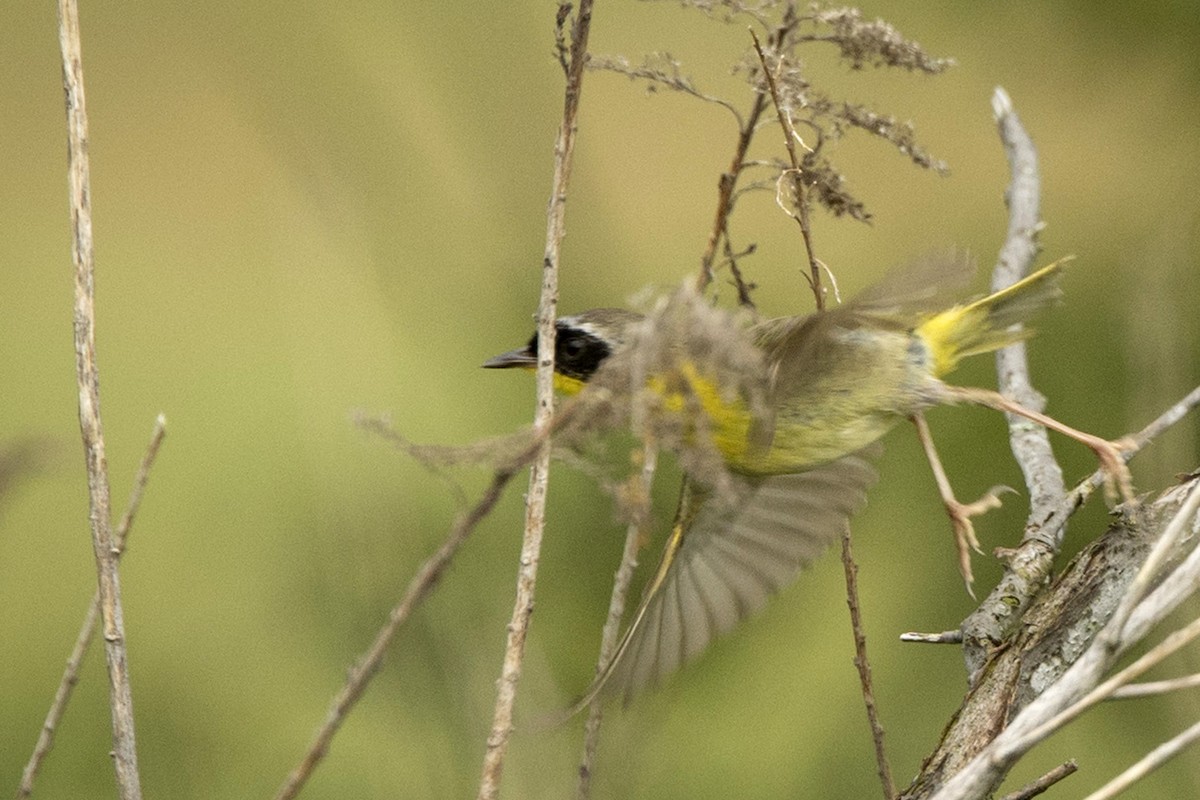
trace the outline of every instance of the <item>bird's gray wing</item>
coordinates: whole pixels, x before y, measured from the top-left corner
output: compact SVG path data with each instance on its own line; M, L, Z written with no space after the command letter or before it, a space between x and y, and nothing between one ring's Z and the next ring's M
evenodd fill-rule
M679 515L661 563L613 657L577 707L584 705L602 691L623 694L626 701L636 692L653 685L702 652L710 642L762 607L770 596L795 579L801 568L810 563L847 529L849 518L865 505L867 490L877 478L871 461L882 448L878 444L802 473L763 477L732 476L733 489L720 495L685 484Z

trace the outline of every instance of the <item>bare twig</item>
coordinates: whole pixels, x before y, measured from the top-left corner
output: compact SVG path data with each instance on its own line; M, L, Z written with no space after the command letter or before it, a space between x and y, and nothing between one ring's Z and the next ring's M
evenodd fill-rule
M53 747L56 733L79 678L79 670L91 644L99 614L98 595L94 594L87 611L50 708L44 721L37 743L22 773L22 777L15 798L27 798L32 794L34 781L41 766Z
M720 177L718 183L718 200L713 223L701 261L698 290L702 291L714 280L714 264L720 243L724 240L727 253L733 249L729 241L728 221L737 195L737 184L743 170L757 163L746 161L748 150L767 104L766 93L756 91L749 111L744 118L737 114L740 128L734 155L727 170ZM769 47L778 48L791 35L800 21L797 16L789 12L768 37ZM733 276L738 289L739 301L744 305L749 305L749 288L743 281L740 273L733 268ZM743 9L765 27L769 24L766 17L755 14L751 9Z
M390 612L388 620L377 634L370 647L348 672L346 682L331 704L325 720L298 764L291 772L276 795L274 800L289 800L297 795L327 752L333 738L379 668L387 647L414 610L436 585L446 567L480 521L485 518L521 467L511 465L495 472L489 486L475 506L456 520L447 538L435 553L425 561L411 580L403 598Z
M1128 462L1163 432L1179 421L1189 412L1200 405L1200 386L1197 386L1138 432L1123 439L1125 445L1122 451L1123 458ZM1059 506L1041 524L1044 535L1062 539L1067 519L1078 508L1098 489L1104 485L1105 474L1101 468L1074 487Z
M98 589L90 603L71 654L33 752L23 771L16 798L30 797L37 773L53 746L57 729L77 683L79 670L93 638L100 607L100 597ZM133 521L139 509L149 474L166 432L164 415L158 414L151 439L138 469L126 511L116 531L115 542L116 558L123 553Z
M648 440L641 452L642 465L639 488L643 495L642 502L635 506L638 512L636 517L628 526L621 562L615 575L606 622L603 628L595 675L600 675L611 658L617 644L628 591L637 563L637 556L647 515L645 511L650 495L657 463L657 450ZM578 770L577 799L584 800L590 799L592 773L599 742L599 735L603 714L603 702L598 696L590 705L585 727L584 751Z
M1030 513L1021 544L1009 554L1001 580L985 600L962 624L968 675L977 677L992 647L1002 641L1009 626L1019 619L1038 590L1044 586L1065 532L1065 519L1058 531L1048 532L1042 522L1064 502L1065 490L1061 469L1054 458L1046 429L1016 415L1007 414L1011 446L1030 494ZM1006 196L1009 212L1008 232L992 275L992 289L997 292L1028 274L1038 252L1037 235L1040 230L1040 180L1036 150L1003 88L996 88L992 101L1000 138L1008 159L1011 178ZM1038 411L1045 409L1045 398L1032 387L1024 343L1019 342L996 352L999 392L1028 408Z
M1138 676L1151 666L1200 635L1200 618L1171 635L1139 660L1102 684L1100 678L1129 646L1145 637L1154 625L1190 596L1200 584L1200 549L1194 548L1181 564L1136 606L1124 621L1115 614L1086 649L1061 676L1032 701L933 796L939 800L982 796L998 783L1018 759L1032 747L1088 708L1111 694L1115 689ZM1200 508L1200 481L1192 479L1186 496L1160 538L1178 542L1184 531L1190 529ZM1168 494L1178 495L1180 487Z
M905 642L935 644L961 644L963 640L962 630L952 630L938 633L907 632L900 635L899 640Z
M746 280L737 262L739 258L753 253L756 249L755 245L751 245L738 254L734 252L728 236L723 236L723 252L731 274L733 283L738 295L738 304L743 307L754 310L755 306L750 293L756 286Z
M297 795L327 752L333 738L379 668L390 642L414 611L436 586L447 566L476 527L491 511L512 479L539 456L555 430L571 424L585 407L575 402L556 416L552 425L537 433L522 449L507 459L494 471L491 483L476 504L457 518L442 545L421 567L410 581L405 594L393 609L368 649L348 672L345 684L332 701L325 720L317 731L311 744L276 795L275 800L289 800ZM362 425L387 436L392 430L381 422L364 419ZM407 451L412 445L397 433L394 441Z
M1140 431L1132 436L1130 445L1124 449L1124 453L1127 461L1160 434L1176 423L1191 410L1200 404L1200 386L1197 386ZM1101 484L1101 479L1094 474L1092 482L1092 489L1098 488Z
M538 318L537 406L535 416L535 430L548 430L552 424L554 410L553 381L560 246L565 230L565 211L577 126L577 121L592 13L593 0L580 0L572 28L562 119L555 146L554 172L547 218L546 244L543 261L543 276ZM523 661L524 647L534 600L534 591L542 537L551 448L546 441L531 469L529 489L526 500L525 527L512 620L509 625L503 666L499 680L492 726L487 742L478 797L482 800L493 800L497 797L507 746L512 730L513 709ZM563 19L564 3L560 2L559 20Z
M867 651L865 634L862 624L857 586L857 567L852 555L850 530L846 529L842 537L842 556L847 592L847 604L849 609L855 646L854 663L859 674L864 703L873 740L877 770L885 800L892 800L896 795L896 788L887 759L884 740L884 731L879 719L872 683L870 663Z
M1200 672L1178 678L1131 684L1122 687L1114 691L1108 699L1112 700L1140 698L1165 694L1186 689L1200 687Z
M1084 800L1109 800L1122 792L1130 786L1181 752L1188 746L1200 739L1200 722L1197 723L1151 751L1144 757L1100 789L1087 796Z
M1009 212L1008 231L992 275L991 291L999 291L1016 282L1029 273L1039 250L1037 236L1043 226L1040 217L1040 179L1037 153L1032 140L1022 124L1007 93L999 86L993 94L993 109L1000 137L1009 163L1011 180L1006 195ZM1031 519L1043 518L1062 501L1065 491L1061 471L1054 458L1045 429L1009 414L1010 432L1014 454L1024 474L1031 496ZM1020 343L1001 349L996 356L1000 392L1025 407L1038 411L1044 410L1045 398L1032 387L1025 348Z
M1068 670L1113 611L1151 545L1148 532L1159 526L1155 521L1167 512L1173 515L1181 503L1183 487L1175 487L1149 506L1144 505L1136 520L1121 519L1077 558L1021 618L1022 622L988 658L986 670L977 679L933 753L925 761L920 775L902 796L909 798L927 798L992 741L1005 724ZM1125 456L1130 457L1200 401L1200 388L1196 389L1133 437ZM1061 525L1103 481L1099 470L1072 490L1062 506L1042 523L1046 529ZM1164 586L1180 581L1178 570L1163 582Z
M88 474L90 523L96 567L110 688L114 765L121 800L137 800L141 795L137 761L132 700L128 669L117 555L112 537L109 483L100 408L99 383L95 344L94 281L94 256L90 199L91 193L88 153L88 125L84 88L78 9L76 0L59 0L58 13L67 122L68 162L75 283L74 334L79 395L79 417Z
M1078 763L1073 759L1060 765L1019 790L1008 794L998 800L1027 800L1043 793L1056 783L1073 774L1078 770Z
M810 212L805 183L805 175L796 152L795 142L800 139L790 121L781 100L774 72L769 66L758 36L751 28L750 33L775 107L784 138L784 143L790 160L791 168L788 172L791 178L795 197L796 219L800 227L810 269L807 279L814 296L817 310L822 311L825 306L824 290L821 285L821 268L814 252L811 233Z
M747 165L746 155L761 116L766 106L766 96L756 92L752 106L741 127L735 148L735 152L728 169L721 174L718 183L718 200L712 228L709 235L705 250L701 258L701 268L698 281L698 290L703 291L714 279L714 264L719 244L723 238L728 241L728 220L733 206L738 178Z

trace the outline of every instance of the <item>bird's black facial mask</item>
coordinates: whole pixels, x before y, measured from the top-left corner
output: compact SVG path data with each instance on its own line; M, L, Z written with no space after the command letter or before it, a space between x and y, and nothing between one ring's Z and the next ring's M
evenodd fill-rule
M612 351L608 343L590 331L586 326L580 327L569 317L556 323L555 371L563 377L586 383ZM535 332L525 347L496 356L483 364L484 368L505 368L520 367L531 369L536 367L537 359L538 337Z
M597 336L583 328L575 327L565 321L560 321L557 326L556 350L556 371L564 376L584 382L588 381L611 352L609 344ZM536 352L537 338L536 333L529 346Z

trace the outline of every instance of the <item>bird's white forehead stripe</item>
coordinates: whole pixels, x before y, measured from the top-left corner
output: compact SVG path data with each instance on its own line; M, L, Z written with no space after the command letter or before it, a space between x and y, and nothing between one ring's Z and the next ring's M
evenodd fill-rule
M597 339L603 340L603 338L592 324L581 320L580 316L569 316L559 318L558 322L560 326L569 328Z

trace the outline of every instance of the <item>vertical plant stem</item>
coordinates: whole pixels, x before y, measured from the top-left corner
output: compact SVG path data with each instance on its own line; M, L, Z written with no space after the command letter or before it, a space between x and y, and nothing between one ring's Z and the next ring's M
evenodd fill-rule
M847 592L847 603L850 614L855 646L854 662L859 674L862 694L874 745L874 752L884 800L893 800L897 793L886 754L883 726L880 722L873 689L870 665L867 650L865 633L862 625L857 586L857 566L852 555L850 530L846 529L842 538L842 556Z
M1063 504L1066 493L1061 470L1056 461L1045 429L1008 413L1011 448L1025 478L1030 497L1030 512L1022 541L1008 562L1003 577L985 600L961 625L966 645L964 655L972 684L981 673L985 662L1045 584L1065 533L1065 526L1054 528L1043 523ZM1036 148L1016 113L1010 96L998 86L992 97L993 113L1010 168L1010 182L1006 195L1009 217L1007 235L992 276L992 291L997 291L1028 275L1038 251L1037 235L1041 228L1039 167ZM1024 406L1039 411L1045 408L1045 399L1032 385L1024 342L1018 342L996 352L999 391Z
M637 517L628 527L621 562L615 575L607 618L603 628L596 670L597 678L601 675L611 658L619 640L620 626L626 603L628 591L637 563L637 553L643 537L643 527L649 515L650 498L657 464L657 449L643 431L645 444L641 452L642 467L640 475L640 504ZM578 771L577 800L588 800L591 796L591 784L603 715L603 700L598 696L590 705L584 731L584 750Z
M23 771L20 785L16 794L17 799L30 797L34 781L42 763L53 747L55 735L78 680L79 670L93 638L100 610L100 598L97 590L91 601L54 698L43 725L33 752ZM166 432L164 415L160 414L157 418L151 440L138 470L127 509L116 531L115 546L119 556L124 550L128 535L139 508L150 471Z
M137 763L132 702L121 600L117 553L111 531L110 492L100 411L99 381L95 345L94 286L94 256L90 200L91 194L88 158L88 125L85 100L77 0L59 0L58 11L67 122L68 166L75 279L74 330L79 401L79 418L88 474L90 524L98 578L98 591L110 687L114 766L121 800L138 800L141 794Z
M800 227L810 271L807 280L814 295L817 311L824 311L825 303L824 290L821 284L821 267L815 255L812 239L809 207L803 169L796 153L795 141L799 138L782 104L775 76L769 66L763 49L757 35L751 30L754 48L761 64L764 77L776 109L777 117L783 132L785 147L788 153L791 165L790 173L795 195L796 219Z
M592 0L581 0L573 24L562 119L555 146L554 172L547 216L547 232L538 320L538 352L535 429L544 432L551 427L554 412L553 377L560 248L565 229L565 211L577 126L577 120L592 12ZM529 489L526 502L525 527L513 614L507 630L506 649L499 681L491 731L488 737L478 796L480 800L493 800L497 797L505 757L513 726L512 722L517 686L521 675L525 643L534 602L534 592L543 531L551 444L546 440L531 468ZM560 27L565 24L567 4L560 3L558 17Z

